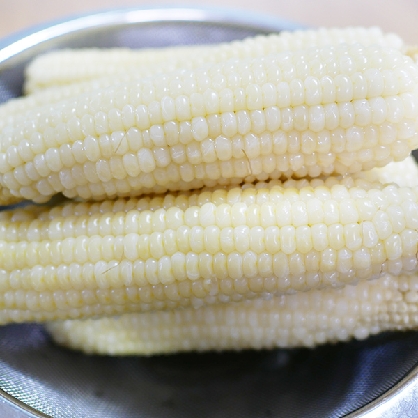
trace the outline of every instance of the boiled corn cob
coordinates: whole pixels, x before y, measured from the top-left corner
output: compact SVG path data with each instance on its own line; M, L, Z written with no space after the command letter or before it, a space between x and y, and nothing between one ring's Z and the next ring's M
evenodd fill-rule
M5 211L0 214L0 323L50 320L125 313L131 311L170 309L255 298L265 294L284 294L316 288L341 286L347 283L375 278L387 273L396 275L417 270L418 218L418 188L371 182L360 175L351 177L264 183L233 188L173 194L160 197L110 201L92 204L71 202L57 207Z
M159 72L167 72L177 69L191 69L206 63L222 62L232 58L245 58L262 56L283 51L318 46L360 43L364 45L379 45L398 49L405 48L403 42L397 35L382 33L381 29L376 27L366 28L356 27L346 28L322 28L315 30L301 30L289 32L285 31L267 36L259 36L217 45L175 47L132 50L123 48L109 49L94 49L62 50L39 56L28 67L26 73L26 91L30 93L48 87L88 80L92 80L105 76L112 76L122 73L130 73L142 77L151 76Z
M417 124L418 112L418 67L399 51L385 48L342 45L337 47L315 48L246 61L239 60L170 75L164 75L73 99L39 109L37 115L29 114L25 120L5 127L0 134L0 185L15 196L42 203L60 191L69 198L101 199L203 187L293 176L300 177L336 173L350 173L404 159L418 144Z
M323 289L268 299L250 300L227 304L203 307L199 309L180 309L162 312L150 312L95 319L58 321L46 324L54 340L60 344L90 353L120 355L169 353L182 351L231 350L305 346L312 347L326 342L345 341L352 338L363 339L370 335L385 331L416 329L418 325L418 277L414 275L393 276L385 275L378 279L339 289Z
M23 118L22 112L29 110L37 111L38 107L46 104L51 105L61 100L76 96L82 93L104 88L133 79L140 79L144 74L153 75L162 71L167 72L171 69L198 66L202 63L225 61L229 58L243 57L255 57L291 49L315 46L337 45L343 43L360 43L364 45L379 45L403 50L406 48L400 38L393 34L385 34L378 28L360 28L310 30L291 32L283 32L278 35L260 36L217 46L208 46L168 48L134 51L122 48L106 50L92 49L55 51L49 54L38 57L27 69L27 91L36 90L35 94L10 101L0 108L0 128L16 118ZM113 74L104 77L101 72ZM70 74L76 71L77 77ZM202 53L205 57L197 59ZM213 50L219 50L216 55ZM61 85L66 84L71 81L70 85ZM138 66L143 69L138 71Z

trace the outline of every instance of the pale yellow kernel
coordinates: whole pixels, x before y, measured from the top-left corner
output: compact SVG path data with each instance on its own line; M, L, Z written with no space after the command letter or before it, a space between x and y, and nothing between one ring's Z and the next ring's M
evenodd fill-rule
M295 235L296 235L295 227L293 226L285 226L280 229L280 244L281 250L285 254L292 254L296 249L296 239Z
M258 261L258 265L260 276L264 278L269 278L273 276L274 275L273 264L273 255L268 253L262 253L259 257Z
M248 226L239 226L234 228L234 239L236 251L237 251L242 254L249 250L250 246L250 230Z
M149 118L148 107L145 105L140 105L135 109L136 127L140 130L144 130L149 128L150 126L150 122Z
M340 74L336 76L334 80L336 92L336 101L339 102L347 102L352 100L353 98L353 84L351 78L347 76Z
M215 223L221 228L227 227L231 226L230 207L228 204L224 203L216 206L215 217L216 218Z
M305 202L293 202L292 205L292 222L293 226L297 227L308 224L308 214L307 207Z
M353 223L349 224L344 225L344 233L345 241L347 248L353 251L359 249L362 244L363 240L362 233L362 229L361 225Z
M385 211L379 210L378 210L373 217L372 221L378 235L379 239L384 240L386 240L392 233L392 226L388 215Z
M277 225L280 226L284 226L291 225L292 223L292 207L291 202L287 201L281 201L276 203L276 215Z
M168 229L163 232L163 246L166 254L170 256L176 253L179 249L177 243L177 236L176 232L170 229Z
M287 107L290 106L291 102L291 95L289 83L282 81L278 83L277 88L277 94L278 102L277 104L279 108Z
M369 269L371 266L371 256L369 250L365 248L361 248L353 252L353 263L354 269L358 270L363 269Z
M216 91L208 89L203 94L204 103L205 103L206 114L215 114L219 113L220 109L219 97Z
M308 217L308 221L310 225L313 225L317 223L321 223L324 222L324 215L323 202L320 200L316 198L310 198L306 203L306 208Z
M416 94L408 93L404 93L399 96L401 97L406 118L416 119L418 115L417 116L418 110L418 98Z
M225 228L223 228L220 233L220 242L221 250L225 253L230 253L235 249L234 230L233 228L229 227Z
M186 146L186 153L188 162L192 164L197 165L201 163L202 161L201 146L197 143L191 143Z
M242 259L242 266L244 278L245 277L249 279L249 283L248 283L250 290L255 291L261 292L263 290L262 285L262 281L257 277L258 273L257 263L258 259L256 254L252 251L248 251L243 254Z
M367 126L371 124L372 122L372 110L370 104L368 100L362 99L364 100L355 100L353 103L355 114L355 121L356 125L361 126Z
M401 237L397 234L391 234L385 241L384 243L387 256L388 260L395 260L399 259L402 255L402 242Z
M212 225L214 225L216 221L216 206L212 203L206 203L200 208L199 213L199 220L200 224L204 227Z
M109 133L110 129L109 130L108 119L108 115L104 112L102 111L98 111L94 116L94 121L95 133L99 135ZM83 124L84 120L82 120Z
M302 80L298 79L292 79L289 84L290 90L290 101L292 106L298 106L303 104L305 99L305 93L304 84Z
M154 159L156 167L159 167L164 168L168 166L170 164L171 160L169 149L166 147L157 147L153 149Z
M293 124L295 130L300 131L305 131L308 129L309 123L309 107L305 105L301 105L293 108L294 115L294 119Z
M119 156L115 156L110 158L109 165L111 173L113 179L122 179L126 178L127 173L124 167L122 158Z
M247 101L247 108L250 110L254 110L259 109L263 107L263 94L262 89L259 85L255 84L249 84L246 89Z
M334 200L325 200L323 203L323 207L324 217L323 222L328 225L330 225L336 223L341 222L340 207L340 205Z
M329 246L328 237L328 230L327 225L320 223L318 224L312 225L311 229L313 248L317 251L323 251Z
M358 72L351 75L351 80L353 84L353 99L365 99L367 95L367 83L365 78L362 74Z
M327 103L329 104L325 104L323 108L325 116L325 129L331 131L339 127L340 125L340 107L335 103Z
M122 159L122 163L127 175L134 177L138 176L140 174L141 170L140 168L138 159L136 155L131 153L128 153L123 155Z
M152 172L156 167L156 162L155 162L153 154L151 150L144 148L140 150L139 150L137 154L138 161L141 171L148 173Z
M250 113L251 124L252 130L255 134L259 134L263 133L266 129L266 123L265 112L262 110L252 110Z
M281 231L280 233L280 228L276 226L270 226L266 228L265 233L264 243L268 252L272 254L280 251L280 247L281 243L280 237Z
M328 238L330 247L334 249L338 250L344 247L345 245L344 229L343 225L337 223L335 224L329 225L328 230Z
M368 84L368 97L370 98L380 96L383 94L384 86L384 81L382 73L378 69L374 68L368 68L364 73L366 79Z
M353 104L350 102L343 102L336 105L338 106L339 118L339 126L340 126L344 129L350 128L354 124L355 118L355 113Z
M174 230L178 228L185 223L183 218L184 214L182 210L176 207L170 207L166 210L165 219L166 223L166 227L169 229L173 229Z
M218 136L215 141L215 146L216 154L219 160L222 161L227 161L231 159L232 157L232 145L231 141L227 138L223 136Z
M175 279L173 274L172 271L171 258L168 256L162 256L158 261L158 273L159 279L162 284L167 285L173 283L174 283ZM169 300L176 300L175 292L174 288L173 290L170 294Z
M391 223L393 232L398 233L402 232L405 229L406 223L403 211L401 207L396 205L390 205L386 210L386 212L389 218L390 222Z
M205 116L205 109L203 95L200 93L195 92L190 95L190 102L191 112L193 116Z
M315 77L309 76L304 80L305 94L305 100L307 105L310 106L315 106L320 104L321 102L321 98L322 94L319 80Z
M263 99L263 103L264 107L273 106L277 103L277 91L275 85L271 83L264 83L262 86Z
M192 142L193 140L193 136L191 123L188 121L184 121L179 123L179 142L183 144L188 144Z
M171 256L171 271L175 280L178 281L182 281L186 279L187 279L186 264L186 256L185 254L181 252L177 252Z
M220 228L217 226L208 226L202 230L202 238L204 248L209 254L214 255L221 250L220 238L221 232ZM191 243L195 239L191 235ZM204 250L200 251L201 253Z
M309 108L308 121L308 128L313 132L320 132L325 128L326 118L324 107L320 105L315 105L317 106L312 106Z
M192 133L193 138L198 141L202 141L208 137L208 134L209 130L206 118L202 117L197 117L193 118L191 123Z
M407 230L402 231L400 235L401 237L403 250L403 254L406 256L413 256L415 259L415 256L417 252L418 236L418 232L415 230L411 230L405 229Z
M306 288L305 275L306 272L304 256L296 251L289 256L289 268L290 274L296 278L294 283L294 287L298 290L302 290L302 289Z
M247 223L246 215L247 211L247 205L243 203L234 203L231 207L231 220L232 226L236 227L237 226L246 225Z
M322 102L323 104L334 103L336 102L336 87L331 77L327 76L323 76L319 81L321 90L322 90Z
M241 279L243 278L242 256L242 255L236 252L232 252L234 253L228 255L227 260L227 264L228 274L230 278L234 280Z
M218 282L216 277L214 273L213 259L213 255L204 252L199 255L199 260L200 272L201 276L204 280L203 284L207 289L208 293L211 295L215 295L219 293Z
M321 272L334 272L337 261L337 257L338 251L332 248L328 248L321 252L320 260L319 264Z
M261 226L265 228L269 226L273 226L276 225L276 218L275 205L274 205L270 203L262 203L260 209L260 216Z
M149 258L145 261L144 266L144 272L145 278L148 283L152 285L155 285L159 283L158 270L158 264L157 260L150 258Z
M221 118L220 123L221 121L221 126L222 134L229 138L237 134L239 121L236 116L234 112L225 112L220 115Z
M358 222L359 218L356 203L353 199L345 199L347 200L342 200L339 205L339 207L341 223L345 224Z
M337 260L337 270L342 273L349 272L353 267L353 255L352 251L346 248L344 248L338 251Z
M378 125L386 121L387 119L387 114L388 110L387 107L387 103L385 99L380 97L376 97L369 100L369 104L371 109L372 119L371 119L373 124Z
M108 117L109 129L112 131L120 131L124 130L124 127L122 119L122 114L120 110L115 108L113 108L109 110Z
M305 225L306 226L299 226L296 228L295 235L296 245L297 251L298 251L303 254L305 254L312 250L313 246L312 240L311 229L310 227Z
M275 106L265 108L264 113L265 119L266 129L271 132L276 132L279 130L281 123L281 113L279 108Z
M197 280L201 277L199 269L199 258L197 254L190 252L186 254L185 262L187 278L190 280Z
M265 243L264 239L265 235L265 229L259 226L253 226L249 231L249 245L251 250L257 254L259 254L265 251Z
M153 232L149 237L149 248L151 257L157 259L161 258L164 254L165 253L163 245L163 234L160 232Z
M63 164L60 157L60 153L58 148L50 148L46 151L45 155L46 163L49 169L54 172L57 172L63 168Z
M138 257L138 246L139 238L138 234L134 233L130 233L125 236L124 241L124 255L127 259L131 261L135 261ZM93 260L91 261L95 261L97 260Z
M252 204L248 206L247 211L247 225L251 227L256 226L261 224L261 217L260 219L261 214L260 210L260 206L256 204Z

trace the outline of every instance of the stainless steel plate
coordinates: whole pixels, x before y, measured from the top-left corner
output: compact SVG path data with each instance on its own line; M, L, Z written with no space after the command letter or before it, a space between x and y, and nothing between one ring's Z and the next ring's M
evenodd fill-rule
M54 346L40 325L23 324L0 327L0 416L13 418L32 417L87 417L91 418L132 417L207 417L255 418L282 417L383 417L418 416L417 381L415 367L418 361L418 334L411 332L376 336L365 341L323 346L313 350L303 349L232 353L187 354L146 358L115 358L84 355ZM24 65L40 52L62 47L119 46L141 47L209 43L238 39L253 35L295 29L297 25L271 17L222 9L166 8L112 10L55 23L0 41L0 103L21 93Z

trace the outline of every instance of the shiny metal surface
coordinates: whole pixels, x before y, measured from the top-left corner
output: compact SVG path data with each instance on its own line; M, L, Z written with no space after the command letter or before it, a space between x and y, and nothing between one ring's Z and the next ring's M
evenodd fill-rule
M264 16L251 13L244 13L226 9L221 10L209 8L204 9L188 8L151 8L138 10L134 9L110 10L91 15L76 17L69 20L57 22L44 27L38 27L0 41L0 73L13 73L17 67L16 76L9 76L10 84L10 91L2 92L5 98L9 93L11 98L18 93L22 83L22 69L26 62L39 53L50 49L71 46L95 46L98 38L98 34L108 33L113 34L120 34L122 30L143 25L154 25L158 23L175 23L182 25L188 22L216 26L238 38L247 33L266 33L275 31L296 29L298 25ZM384 418L418 417L418 371L415 370L384 395L349 416L355 418L386 417ZM17 399L0 390L0 417L19 418L37 418L48 416L25 405ZM109 37L97 46L114 46ZM69 417L76 417L69 412ZM2 93L0 85L0 97Z
M418 369L416 368L405 378L394 387L388 391L382 396L358 411L350 415L350 418L389 418L418 417Z

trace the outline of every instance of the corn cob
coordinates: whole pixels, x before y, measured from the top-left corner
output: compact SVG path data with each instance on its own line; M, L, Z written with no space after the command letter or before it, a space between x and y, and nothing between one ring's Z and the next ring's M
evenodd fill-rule
M355 45L306 50L247 61L233 61L175 75L164 75L85 96L40 109L37 115L4 128L0 135L0 185L15 196L42 203L60 191L69 198L101 199L186 189L274 178L317 176L323 174L356 172L404 159L418 143L416 128L418 113L418 68L411 60L396 50Z
M93 49L65 50L55 51L37 58L27 69L27 90L33 93L29 96L12 100L0 108L0 128L8 123L12 123L16 118L22 118L22 112L29 110L37 111L39 106L50 105L86 92L109 87L118 83L124 83L131 79L138 79L146 75L153 75L162 71L166 72L170 69L192 65L196 67L202 62L224 61L234 57L255 57L270 53L275 53L290 49L314 46L337 45L343 43L360 43L365 46L374 44L404 50L405 46L400 38L393 34L383 34L379 28L361 28L327 29L323 28L313 31L283 32L279 35L261 36L218 46L178 47L134 51L122 48L106 50ZM202 53L206 56L199 61L195 57ZM68 73L75 71L79 75L74 78ZM102 72L112 72L111 76L102 76ZM214 49L219 49L218 55L213 53ZM134 70L128 70L134 65ZM138 64L142 70L138 71Z
M386 275L381 278L338 289L324 289L273 298L266 300L260 299L220 305L208 306L197 309L180 309L162 312L149 312L137 314L127 314L117 317L81 320L69 320L53 322L45 326L57 343L89 353L120 355L169 353L182 351L229 350L254 349L280 347L315 346L326 342L345 341L352 338L363 339L370 335L385 331L416 329L418 325L418 278L415 274L397 277Z
M368 28L352 27L342 29L332 28L323 28L315 30L284 31L279 34L272 34L268 36L259 36L217 45L172 47L164 48L133 50L123 48L107 49L90 48L75 50L61 50L42 55L33 61L28 67L26 73L26 91L30 93L48 87L88 80L92 80L105 76L112 76L122 73L129 73L143 77L152 76L159 72L167 72L179 69L191 69L206 63L222 62L232 58L245 58L261 56L288 50L299 49L315 46L322 46L360 43L364 45L379 45L399 49L405 48L402 40L396 35L382 33L381 29L376 27Z
M292 180L209 191L181 193L157 197L110 201L92 204L72 202L51 208L22 209L2 212L0 218L0 323L48 320L119 314L124 312L168 309L250 299L266 294L282 294L324 287L332 287L378 277L385 273L396 274L417 271L418 217L418 189L370 182L361 176L307 180Z

